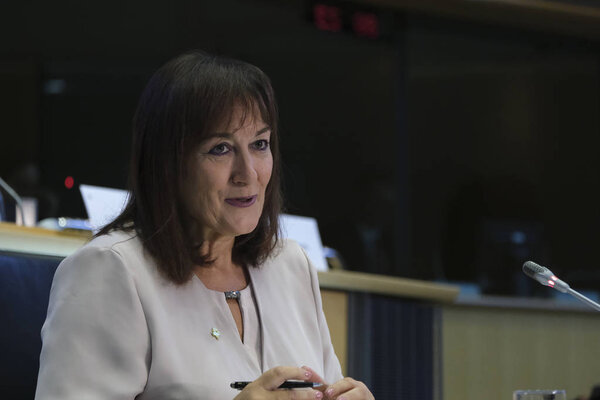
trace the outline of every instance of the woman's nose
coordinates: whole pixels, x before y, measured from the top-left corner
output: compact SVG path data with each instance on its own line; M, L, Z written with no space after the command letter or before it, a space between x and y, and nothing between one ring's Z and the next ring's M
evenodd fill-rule
M253 179L256 179L257 175L254 164L254 161L251 154L248 152L239 152L235 155L231 178L232 183L239 185L245 185L251 183Z

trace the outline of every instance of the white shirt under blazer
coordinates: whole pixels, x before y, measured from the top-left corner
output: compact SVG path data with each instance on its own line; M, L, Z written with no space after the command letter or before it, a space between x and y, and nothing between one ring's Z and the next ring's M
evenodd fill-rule
M61 263L56 272L52 286L47 317L42 330L42 347L36 395L36 400L88 400L129 399L152 400L233 399L239 392L229 387L230 382L256 379L262 372L279 365L310 366L330 384L342 378L340 365L334 353L327 324L324 316L316 271L299 245L291 240L283 240L272 256L260 267L248 269L257 312L260 335L258 359L243 343L223 294L206 288L200 279L195 276L186 284L178 286L164 279L158 271L154 259L144 251L141 240L132 233L116 232L94 239ZM216 339L212 328L219 330L220 336Z

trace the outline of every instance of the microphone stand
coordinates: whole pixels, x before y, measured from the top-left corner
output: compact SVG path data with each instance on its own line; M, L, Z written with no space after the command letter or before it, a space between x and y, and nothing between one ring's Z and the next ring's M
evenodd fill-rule
M570 294L581 301L587 304L598 311L600 311L600 304L597 303L585 296L574 290L570 288L566 292Z

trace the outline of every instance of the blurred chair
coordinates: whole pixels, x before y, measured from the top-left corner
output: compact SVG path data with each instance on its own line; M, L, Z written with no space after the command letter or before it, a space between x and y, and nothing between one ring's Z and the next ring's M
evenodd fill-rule
M0 398L14 400L30 400L34 398L39 366L39 356L41 348L41 342L40 331L46 316L50 289L55 271L62 258L55 257L44 257L19 254L0 254L0 327Z

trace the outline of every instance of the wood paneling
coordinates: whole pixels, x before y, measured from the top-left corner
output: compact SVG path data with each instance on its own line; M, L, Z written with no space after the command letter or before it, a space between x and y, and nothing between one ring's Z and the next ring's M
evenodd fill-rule
M322 290L323 308L328 324L334 349L342 367L343 374L346 375L347 371L348 323L348 295L346 292L329 290Z
M510 400L513 390L524 389L566 389L568 398L589 393L593 385L600 383L600 343L597 338L600 331L600 317L596 313L507 309L482 307L443 306L442 356L443 370L443 399L479 400Z

